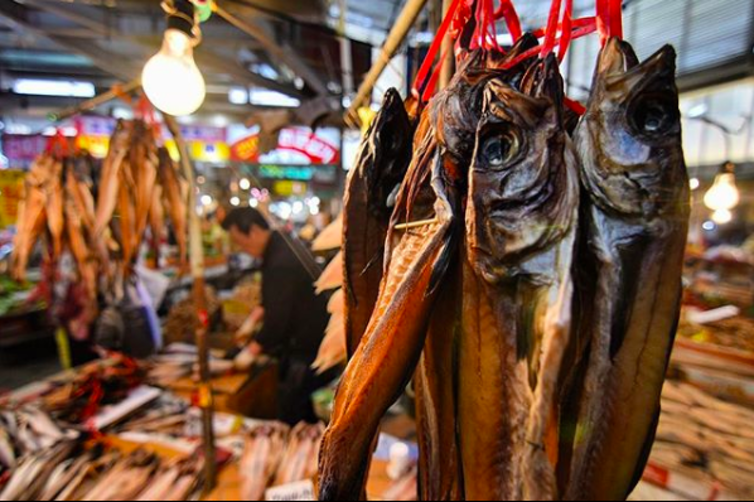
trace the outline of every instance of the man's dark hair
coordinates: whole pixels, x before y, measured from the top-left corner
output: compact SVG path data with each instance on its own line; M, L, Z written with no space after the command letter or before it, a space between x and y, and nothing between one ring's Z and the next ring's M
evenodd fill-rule
M265 217L257 210L248 206L247 208L238 208L231 210L221 224L224 230L229 231L234 227L244 234L248 234L254 225L268 231L270 227Z

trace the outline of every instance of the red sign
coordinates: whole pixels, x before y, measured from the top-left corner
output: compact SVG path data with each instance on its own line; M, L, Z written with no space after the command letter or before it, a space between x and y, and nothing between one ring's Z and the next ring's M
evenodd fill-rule
M340 155L338 148L307 129L299 128L289 128L281 131L277 149L269 155L284 153L292 153L305 159L312 165L333 165L339 163ZM254 163L267 162L278 162L271 159L263 160L259 150L259 135L255 134L236 142L231 148L231 156L234 161Z

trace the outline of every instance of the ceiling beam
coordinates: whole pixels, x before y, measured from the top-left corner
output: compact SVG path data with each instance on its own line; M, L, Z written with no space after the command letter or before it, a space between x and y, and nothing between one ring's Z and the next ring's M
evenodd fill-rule
M282 63L287 66L321 96L325 96L329 94L326 83L292 49L279 43L267 33L265 29L258 25L241 18L244 7L238 7L237 12L232 12L217 5L216 10L217 15L235 27L259 42L275 61Z
M45 0L26 0L26 3L44 11L80 25L90 30L100 38L106 37L112 39L127 42L137 47L142 53L145 60L153 54L156 49L154 45L159 45L161 37L157 39L158 43L153 45L145 37L133 37L117 29L113 29L105 24L105 20L98 12L87 8L75 10L68 6L63 7ZM205 46L195 52L195 58L203 68L227 74L240 83L264 87L300 99L305 97L302 92L293 86L265 78L251 71L239 64L234 64ZM62 38L71 47L85 48L91 46L90 42L83 43L77 42L72 37L61 37L57 35L47 35L47 31L42 27L38 30L45 33L49 39L56 41ZM100 64L104 63L108 66L112 66L112 55L105 61L92 60L103 69L111 73L110 69ZM90 57L92 55L83 53Z
M18 4L4 2L0 4L0 22L17 31L39 38L45 38L73 52L81 54L89 58L98 67L114 76L129 81L140 73L126 61L114 59L112 54L103 50L91 43L83 42L77 39L63 37L45 34L44 30L28 22L27 12L19 8Z

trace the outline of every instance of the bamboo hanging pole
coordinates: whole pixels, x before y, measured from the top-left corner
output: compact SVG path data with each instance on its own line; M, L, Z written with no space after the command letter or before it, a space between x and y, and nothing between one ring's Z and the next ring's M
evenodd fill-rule
M346 113L347 121L352 120L359 123L358 108L368 102L375 84L403 42L416 21L428 0L409 0L395 23L384 44L379 57L365 78L355 98Z
M90 111L104 104L136 91L141 87L141 80L139 78L125 84L114 86L112 90L102 94L73 107L65 109L57 113L50 116L51 122L59 122L88 111Z
M163 114L165 123L174 138L179 151L182 169L189 184L188 206L189 210L189 234L191 271L193 279L193 297L198 319L198 327L196 333L196 341L198 349L200 373L199 396L199 404L202 411L203 425L203 443L205 458L205 469L206 483L205 492L211 491L216 485L216 458L213 422L214 407L209 364L209 345L208 341L209 317L205 292L204 267L204 254L201 235L201 223L196 210L197 204L195 174L189 155L187 146L183 138L178 124L174 117Z
M440 81L440 89L446 88L449 84L455 71L455 56L453 48L453 41L450 33L447 33L443 42L442 53L446 55L445 59L441 62L442 66ZM452 0L443 0L443 18L446 17L451 5Z

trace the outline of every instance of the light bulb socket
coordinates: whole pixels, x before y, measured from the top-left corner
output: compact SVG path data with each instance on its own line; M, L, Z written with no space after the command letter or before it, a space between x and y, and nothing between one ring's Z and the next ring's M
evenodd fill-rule
M720 174L735 174L735 165L733 162L727 161L721 166L720 170Z
M173 0L174 11L167 14L167 28L180 31L192 38L194 38L195 17L195 5L188 0Z

